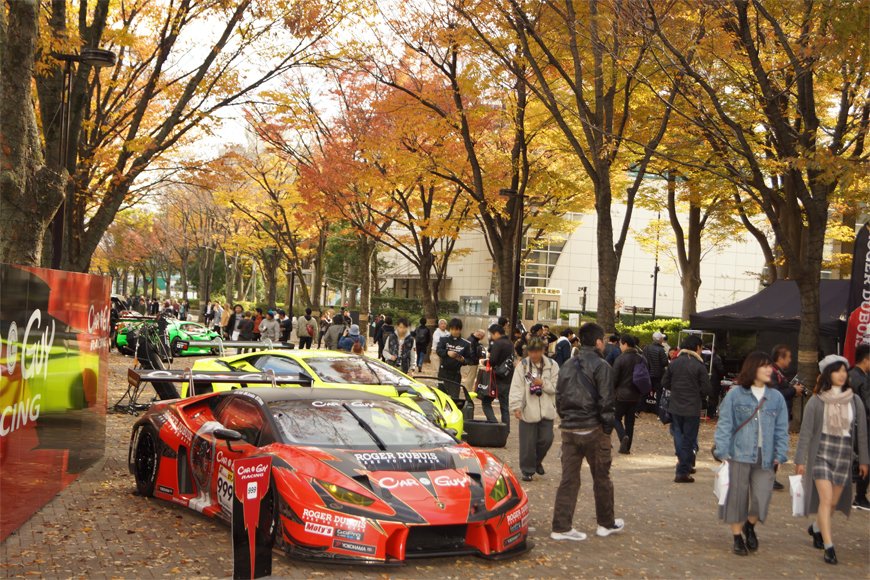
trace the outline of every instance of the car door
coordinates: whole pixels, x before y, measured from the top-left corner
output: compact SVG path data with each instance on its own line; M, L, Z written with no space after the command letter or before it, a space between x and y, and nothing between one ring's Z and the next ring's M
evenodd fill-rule
M222 424L223 428L239 432L243 439L237 442L215 441L214 466L212 484L212 495L220 506L220 515L227 520L231 520L234 485L233 468L233 460L256 454L260 446L272 442L263 439L270 439L268 425L259 405L243 394L232 394L216 409L215 419Z

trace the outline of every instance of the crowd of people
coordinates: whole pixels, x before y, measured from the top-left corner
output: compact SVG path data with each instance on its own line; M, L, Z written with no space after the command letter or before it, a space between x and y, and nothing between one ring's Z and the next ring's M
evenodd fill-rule
M616 431L619 454L631 454L636 418L645 411L654 413L670 429L676 458L674 483L693 484L702 412L718 418L712 457L727 464L729 486L726 501L720 502L719 517L732 529L734 554L745 555L760 549L756 525L765 522L773 492L785 488L777 479L777 470L790 458L788 429L795 397L810 396L804 408L798 445L793 458L805 492L805 514L817 514L808 531L814 547L824 551L824 562L836 564L831 517L835 511L870 510L867 497L870 456L870 345L859 345L852 369L845 358L831 355L819 362L820 375L811 396L797 378L786 377L793 355L788 345L775 345L770 355L758 352L747 355L735 380L727 383L721 358L695 334L686 334L678 347L670 347L665 334L656 332L644 347L633 334L608 334L594 322L555 335L545 323L507 333L508 319L501 318L487 329L476 329L464 336L462 319L439 320L433 330L422 317L414 327L406 318L372 317L370 333L378 358L405 373L420 373L428 359L437 370L438 386L450 396L458 400L462 390L478 392L486 421L501 424L509 433L512 415L518 423L520 477L528 483L544 473L543 461L554 443L558 418L562 475L556 493L551 535L554 540L584 540L587 535L573 527L582 463L589 462L599 537L621 532L626 522L614 515L614 487L611 479L612 431ZM295 342L302 350L316 347L365 355L366 340L346 309L324 311L318 319L310 308L296 318L281 309L255 310L213 302L206 308L205 323L229 340ZM187 317L187 302L131 300L132 308L149 314L172 313L178 318Z
M482 329L462 338L462 320L440 320L429 344L416 345L432 354L444 389L455 397L466 367L488 375L482 403L487 420L509 425L512 414L519 424L519 462L522 479L527 482L544 473L543 462L555 439L555 421L559 419L562 477L556 492L551 537L556 540L584 540L586 535L572 526L583 460L589 462L599 537L623 531L625 520L615 517L613 484L611 478L612 432L616 430L620 454L631 454L635 419L642 411L654 411L670 429L676 458L674 483L693 484L702 410L718 417L713 457L726 463L730 484L726 500L719 506L719 518L731 527L734 554L745 555L760 549L756 525L765 521L773 491L784 487L776 480L776 471L789 457L788 427L794 398L803 394L805 386L784 376L793 359L789 346L775 345L770 356L758 351L747 356L731 389L721 390L724 370L721 359L695 334L687 334L678 347L670 348L663 333L655 332L651 343L641 348L637 337L628 334L607 336L600 326L587 322L576 333L566 328L557 338L546 325L535 324L526 332L515 332L513 343L506 335L504 318L489 328L489 350L484 349ZM870 404L870 344L858 347L853 368L844 357L830 355L819 362L820 377L804 410L798 447L793 457L805 491L804 514L817 514L808 532L827 563L837 564L831 523L833 511L870 510L867 494L868 483ZM492 408L497 400L502 415L498 419ZM858 487L853 495L851 488L853 477Z

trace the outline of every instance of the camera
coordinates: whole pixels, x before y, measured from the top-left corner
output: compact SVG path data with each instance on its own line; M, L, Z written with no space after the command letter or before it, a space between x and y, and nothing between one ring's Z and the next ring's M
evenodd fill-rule
M529 388L530 394L538 396L542 396L542 385L535 384L536 378L531 375L531 373L526 374L526 378L529 382Z

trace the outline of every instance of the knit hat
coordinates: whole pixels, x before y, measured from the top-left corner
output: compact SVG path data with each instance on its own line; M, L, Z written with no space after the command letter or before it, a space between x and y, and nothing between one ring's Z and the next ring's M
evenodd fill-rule
M823 372L830 365L837 362L841 362L845 364L848 369L849 361L845 358L841 356L832 354L823 358L819 363L819 369L820 373Z
M350 327L349 331L349 335L352 336L359 336L360 332L359 326L353 323Z

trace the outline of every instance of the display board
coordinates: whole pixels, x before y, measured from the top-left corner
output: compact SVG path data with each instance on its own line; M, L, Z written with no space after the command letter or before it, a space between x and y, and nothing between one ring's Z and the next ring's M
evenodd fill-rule
M104 451L110 327L110 301L111 279L107 277L14 265L0 264L0 540L5 539L82 472L102 457Z

